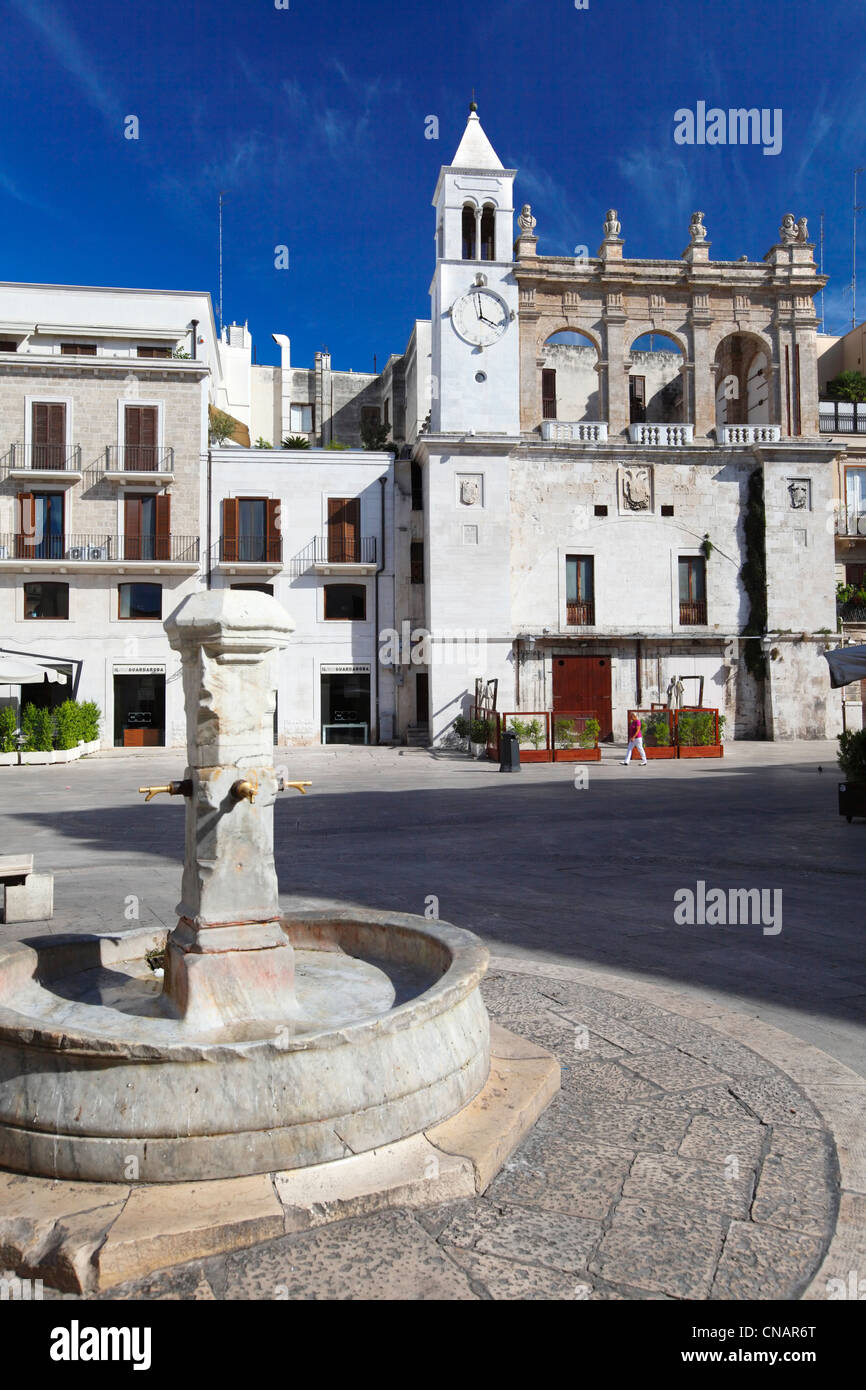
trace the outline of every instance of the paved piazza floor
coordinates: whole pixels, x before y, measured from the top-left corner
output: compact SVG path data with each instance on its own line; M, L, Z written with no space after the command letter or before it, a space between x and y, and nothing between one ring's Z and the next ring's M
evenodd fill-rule
M277 864L285 908L331 901L420 913L435 897L440 917L478 932L494 955L484 994L494 1018L555 1052L563 1067L563 1090L483 1197L429 1210L398 1211L340 1223L165 1272L120 1292L131 1298L430 1298L709 1299L826 1297L825 1284L862 1260L866 1217L866 1059L863 871L866 823L847 824L837 813L833 744L729 744L724 759L621 766L616 748L586 770L587 786L575 786L575 765L527 766L514 776L458 755L387 749L277 750L292 779L312 779L311 795L282 795L276 809ZM115 932L136 925L173 924L182 856L183 806L160 797L146 807L136 788L183 775L182 754L100 757L61 767L0 769L0 844L36 854L37 868L55 871L55 931ZM737 925L677 924L674 894L711 888L768 890L775 921ZM28 925L0 927L0 940L34 934Z

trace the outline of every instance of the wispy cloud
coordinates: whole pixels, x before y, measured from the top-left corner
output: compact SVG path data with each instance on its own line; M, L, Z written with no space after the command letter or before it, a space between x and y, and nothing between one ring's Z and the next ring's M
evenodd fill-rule
M657 147L645 146L619 158L618 167L623 178L632 185L656 225L671 235L679 228L684 236L691 213L700 203L696 201L691 175L683 158L669 150ZM665 196L659 196L662 189Z
M11 0L12 5L37 32L51 51L54 58L78 83L93 106L112 122L119 120L121 115L120 105L93 58L87 53L65 13L65 7L47 0Z
M52 210L49 205L35 198L28 193L21 190L15 182L4 170L0 169L0 193L24 205L48 212Z
M588 227L585 214L579 211L570 191L549 173L528 158L512 158L510 151L506 162L507 166L518 169L517 186L519 198L530 202L538 222L536 232L545 243L546 254L573 255L576 245L589 245L590 253L594 254L595 245L601 238L601 230Z

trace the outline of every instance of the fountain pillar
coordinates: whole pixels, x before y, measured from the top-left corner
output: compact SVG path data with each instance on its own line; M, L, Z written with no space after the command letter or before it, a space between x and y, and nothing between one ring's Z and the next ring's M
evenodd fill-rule
M281 924L273 846L273 808L278 784L273 765L273 733L278 651L287 645L294 623L273 596L253 591L214 590L189 596L165 623L170 645L181 653L187 723L188 762L183 790L187 797L185 857L178 925L167 940L164 991L166 1005L179 1019L198 1030L252 1020L288 1021L295 1011L293 950Z

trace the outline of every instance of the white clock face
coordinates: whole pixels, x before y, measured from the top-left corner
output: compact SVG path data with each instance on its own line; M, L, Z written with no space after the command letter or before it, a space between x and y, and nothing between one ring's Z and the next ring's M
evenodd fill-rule
M505 301L497 294L486 288L474 286L456 300L451 311L452 321L457 332L464 340L478 347L488 347L495 343L505 332L512 315Z

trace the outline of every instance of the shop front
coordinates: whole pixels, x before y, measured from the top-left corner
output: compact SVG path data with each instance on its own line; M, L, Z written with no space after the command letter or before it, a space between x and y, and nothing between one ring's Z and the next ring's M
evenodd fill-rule
M116 664L113 669L114 745L118 747L165 747L166 664L150 664Z
M346 663L320 666L321 694L321 733L322 743L337 744L369 744L371 734L371 663Z

